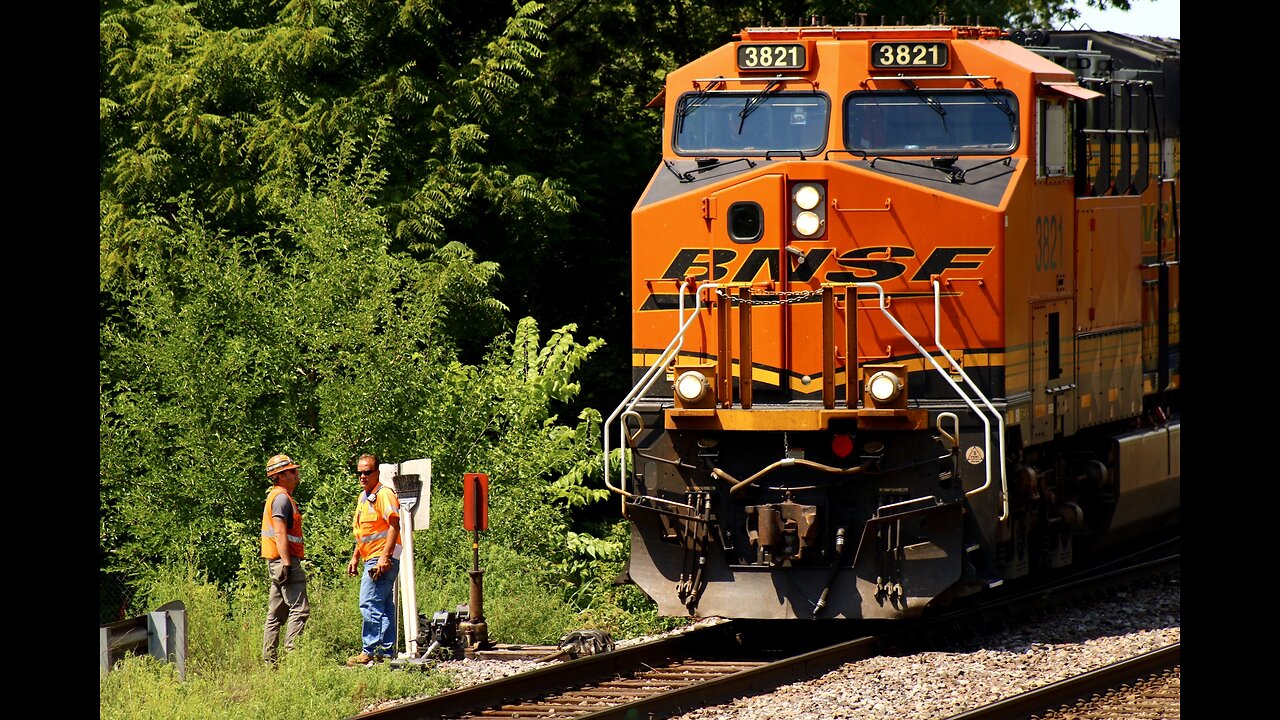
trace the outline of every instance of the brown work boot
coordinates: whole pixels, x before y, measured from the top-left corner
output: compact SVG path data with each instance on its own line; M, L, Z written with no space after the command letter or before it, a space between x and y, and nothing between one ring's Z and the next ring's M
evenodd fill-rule
M349 658L345 661L347 665L353 667L360 665L366 665L375 661L376 659L366 653L362 652Z

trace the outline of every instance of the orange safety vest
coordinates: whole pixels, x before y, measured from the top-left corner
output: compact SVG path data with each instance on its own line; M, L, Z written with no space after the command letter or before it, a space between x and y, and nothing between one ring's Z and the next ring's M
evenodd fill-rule
M268 492L262 518L261 543L261 555L268 559L279 559L280 555L275 542L275 532L272 522L272 515L271 511L274 500L280 494L284 494L288 497L293 508L292 534L287 535L287 545L291 557L300 559L305 557L302 529L302 518L296 501L281 486L272 486Z
M388 487L380 485L375 489L375 500L371 503L362 489L357 499L357 505L352 522L353 534L356 540L357 551L362 562L380 556L385 545L384 541L390 529L389 518L393 514L398 515L399 505L398 496ZM399 534L391 557L397 558L401 556L402 544Z

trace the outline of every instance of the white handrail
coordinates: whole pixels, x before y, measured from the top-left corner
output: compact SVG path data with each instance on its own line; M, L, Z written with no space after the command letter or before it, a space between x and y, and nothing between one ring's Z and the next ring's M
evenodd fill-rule
M931 363L941 376L953 389L957 394L983 422L985 427L985 444L986 454L984 460L986 475L986 481L983 486L975 490L967 492L966 496L985 490L991 483L990 444L990 421L959 386L951 379L946 371L896 319L888 311L885 302L885 293L879 283L869 282L851 283L856 287L871 287L876 289L879 295L879 310L920 353L927 360Z
M945 411L939 413L936 419L936 426L939 431L950 443L952 449L959 447L959 420L955 413L949 411ZM949 419L953 422L954 434L947 432L943 426L944 419Z
M998 438L1000 450L1000 472L1002 512L998 519L1002 522L1008 519L1009 514L1007 480L1004 440L1004 418L951 355L948 349L943 346L940 336L940 284L936 277L933 281L934 297L934 343L940 352L960 375L996 418L998 425ZM986 485L972 491L967 492L965 496L970 496L986 489L990 482L990 473L988 469L988 480ZM988 435L986 462L990 461L990 439ZM989 436L989 424L987 427Z
M678 310L679 326L677 332L657 359L603 424L603 455L604 483L608 489L626 498L633 497L622 485L625 481L627 466L626 452L621 455L621 462L619 488L612 485L609 478L610 453L609 434L609 425L619 416L630 411L652 385L664 367L682 348L684 335L688 328L697 317L702 305L702 290L720 287L720 283L706 283L695 288L695 307L687 320L684 319L685 292L689 283L685 282L680 285ZM624 421L619 418L619 447L621 447L626 430Z
M684 335L702 307L702 290L718 288L719 283L708 283L695 288L695 307L688 319L684 319L685 293L689 282L680 285L678 312L679 326L676 334L656 360L617 407L604 422L603 443L603 459L604 481L607 488L627 499L634 496L623 487L627 471L626 453L621 454L620 471L622 478L616 488L610 481L610 456L609 426L618 418L619 448L625 440L625 422L618 417L630 412L656 380L661 370L682 348ZM984 459L985 481L983 485L966 493L967 497L987 490L992 484L991 441L991 424L987 416L934 358L888 311L883 286L874 282L854 282L851 286L874 288L879 296L877 309L916 349L934 368L984 424ZM1002 511L999 521L1008 519L1007 473L1005 463L1003 417L941 344L939 334L940 301L939 284L934 280L934 307L935 345L996 418L999 426L1001 497Z

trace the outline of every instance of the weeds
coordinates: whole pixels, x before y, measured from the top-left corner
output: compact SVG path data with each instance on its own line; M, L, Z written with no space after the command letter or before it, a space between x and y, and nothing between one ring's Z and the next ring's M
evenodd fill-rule
M434 694L453 686L452 677L429 668L393 670L389 665L349 668L343 663L359 649L358 580L348 577L311 576L308 586L311 615L295 650L282 654L278 667L272 669L260 660L267 596L265 565L246 563L231 588L220 588L189 568L166 568L158 573L138 604L153 609L173 600L182 600L186 611L188 640L186 681L178 681L176 666L145 656L127 657L100 678L100 717L106 720L258 720L277 718L329 720L354 716L370 705L387 700ZM496 551L486 557L492 568L486 571L484 613L493 642L552 645L568 630L593 627L609 630L619 639L665 629L671 625L653 615L612 606L579 611L567 604L559 592L543 588L514 553ZM454 573L434 573L426 566L417 572L418 609L428 619L437 611L468 602L468 581Z

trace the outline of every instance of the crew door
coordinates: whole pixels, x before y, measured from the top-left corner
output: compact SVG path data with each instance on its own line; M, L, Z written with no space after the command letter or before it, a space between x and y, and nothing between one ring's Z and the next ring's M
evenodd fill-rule
M1033 444L1048 441L1059 435L1074 433L1076 393L1073 302L1070 298L1033 304L1032 309L1031 355L1032 407L1031 440Z

